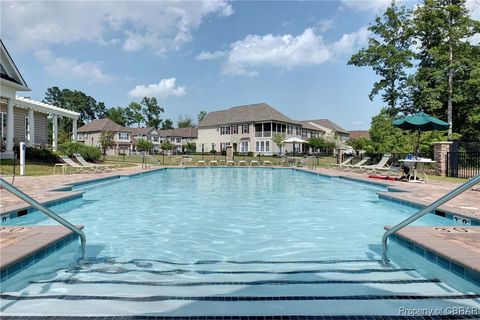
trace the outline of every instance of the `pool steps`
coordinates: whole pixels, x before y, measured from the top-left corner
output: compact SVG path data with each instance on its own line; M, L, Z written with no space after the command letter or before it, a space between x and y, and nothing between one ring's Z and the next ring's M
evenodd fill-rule
M90 259L83 268L70 268L58 270L57 274L49 279L32 280L27 287L15 293L3 292L1 306L8 304L5 315L58 315L69 314L74 307L82 315L137 315L145 313L174 316L226 316L237 315L249 316L272 315L398 315L399 308L450 308L462 306L472 308L480 308L480 292L461 293L437 279L427 279L411 269L398 267L382 267L379 260L360 259L299 261L201 261L189 263L180 263L150 259L137 259L126 261L117 261L113 259ZM49 308L51 300L55 301L56 309Z

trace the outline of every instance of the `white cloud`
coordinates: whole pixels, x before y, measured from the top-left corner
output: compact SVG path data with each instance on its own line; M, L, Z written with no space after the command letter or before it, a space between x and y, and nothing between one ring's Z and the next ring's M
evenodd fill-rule
M162 79L159 83L144 85L137 85L133 89L129 91L128 95L132 97L136 97L141 98L146 97L156 97L165 98L169 96L174 96L178 97L182 96L186 94L186 90L185 86L176 86L176 78L170 78L168 79Z
M341 0L342 5L346 6L345 7L360 11L365 11L374 12L376 13L385 9L390 5L391 1L392 0Z
M219 51L211 52L203 51L198 55L196 56L196 60L202 61L205 60L213 60L218 59L224 56L225 56L226 53L223 51Z
M476 20L480 20L480 0L466 0L466 7L469 9L471 17Z
M327 32L329 30L333 27L334 23L335 22L331 19L323 19L325 20L321 20L318 24L318 30L323 33Z
M355 32L343 35L340 39L332 43L326 43L322 35L318 34L314 28L306 28L302 34L296 36L288 34L282 35L249 35L242 40L237 41L231 44L228 51L204 52L197 56L197 60L203 60L226 57L222 67L222 73L230 75L239 75L254 76L258 74L257 69L266 66L286 70L301 66L318 65L333 60L342 55L349 53L358 46L366 43L368 36L368 29L364 27Z
M114 77L103 72L100 66L100 62L87 61L79 62L77 60L73 59L55 56L50 50L46 49L35 51L35 57L43 64L46 71L48 73L55 76L67 78L74 78L87 81L89 83L107 83L114 79Z
M119 1L114 3L107 1L10 1L2 2L2 38L18 49L28 50L78 42L91 41L109 45L120 46L126 51L135 51L147 48L161 54L169 50L174 50L184 43L191 40L193 31L210 15L227 16L233 14L233 8L224 0L200 0L198 1Z

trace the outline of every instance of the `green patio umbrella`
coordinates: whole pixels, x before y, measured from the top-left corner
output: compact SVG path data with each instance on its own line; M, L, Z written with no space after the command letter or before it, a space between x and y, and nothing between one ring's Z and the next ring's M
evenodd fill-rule
M418 156L418 152L420 139L420 132L425 131L441 131L448 130L450 125L448 123L429 115L423 112L412 114L400 119L394 120L393 125L402 129L407 130L417 131L418 135L417 140L417 145L415 149L415 156Z

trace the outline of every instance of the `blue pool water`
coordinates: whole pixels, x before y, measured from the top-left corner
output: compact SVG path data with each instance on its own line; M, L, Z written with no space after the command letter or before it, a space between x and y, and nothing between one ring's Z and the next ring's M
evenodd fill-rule
M408 260L417 259L413 253L398 251L407 265L384 267L379 263L380 244L385 225L394 225L414 213L416 209L379 199L377 193L386 190L380 187L288 169L244 168L192 168L163 170L144 175L83 186L84 197L52 208L72 223L84 225L88 246L88 263L79 268L59 267L52 272L20 274L0 301L1 311L13 315L70 315L74 308L79 315L127 315L150 314L173 315L236 315L357 314L398 315L399 308L457 307L480 308L479 297L462 297L467 293L480 294L477 288L460 291L440 281L430 267L419 264L409 268ZM8 221L15 225L54 224L38 212ZM430 214L417 221L417 225L451 225L453 221ZM43 265L55 264L63 255L59 252ZM70 245L65 254L78 250L78 246ZM430 296L417 300L411 296Z
M89 246L87 254L91 257L111 257L128 260L140 257L148 257L180 262L203 260L243 260L264 259L273 260L330 259L375 257L385 225L396 224L415 212L412 208L379 199L377 193L381 188L339 179L332 179L308 173L291 170L253 169L216 169L165 170L145 176L122 180L86 189L82 200L59 206L54 209L72 223L84 225ZM17 224L56 224L39 212L12 220ZM427 215L416 224L421 225L446 225L452 221L433 215Z

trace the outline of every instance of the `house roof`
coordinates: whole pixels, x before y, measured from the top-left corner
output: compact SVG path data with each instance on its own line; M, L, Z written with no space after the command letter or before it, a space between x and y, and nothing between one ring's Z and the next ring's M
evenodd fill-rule
M125 132L130 132L130 128L126 128L116 123L109 119L105 118L103 119L97 119L90 122L79 128L78 127L78 132L89 132L108 131L112 131L116 132L120 131Z
M300 121L301 124L303 128L312 130L325 132L325 131L318 127L313 125L307 121Z
M208 113L198 125L200 127L212 126L224 124L247 122L274 121L298 124L298 122L291 119L266 103L259 103L255 104L233 107L226 110L217 111Z
M142 128L128 128L132 134L133 135L141 136L150 134L151 132L155 130L158 132L160 130L158 130L153 127L146 127Z
M356 130L354 131L350 131L350 138L353 139L359 138L362 137L369 139L370 138L369 131L367 130Z
M306 123L311 122L330 129L336 131L334 132L338 132L347 134L350 132L345 129L341 127L335 123L330 120L326 119L317 119L315 120L308 120L302 121L302 123Z
M29 91L31 90L28 86L18 69L9 53L4 44L0 38L1 67L0 77L3 81L7 81L11 83L16 86L17 91Z
M159 130L160 136L163 137L172 137L193 138L198 138L198 128L177 128L175 129Z

